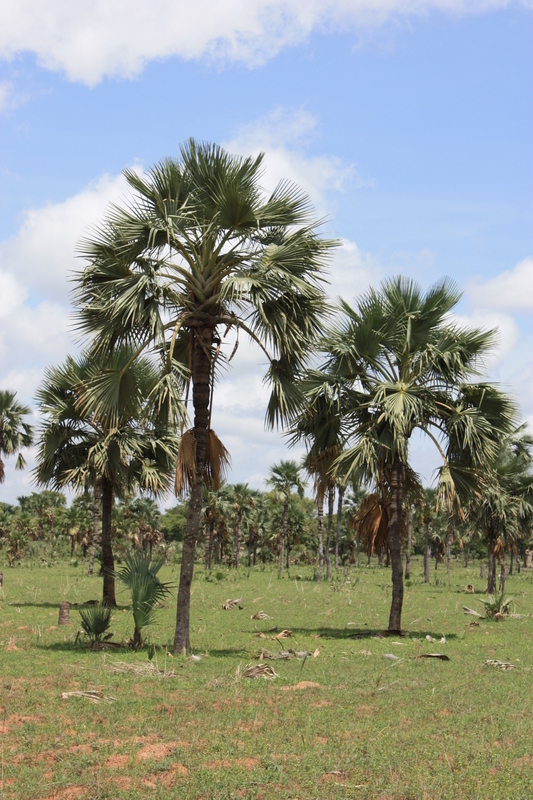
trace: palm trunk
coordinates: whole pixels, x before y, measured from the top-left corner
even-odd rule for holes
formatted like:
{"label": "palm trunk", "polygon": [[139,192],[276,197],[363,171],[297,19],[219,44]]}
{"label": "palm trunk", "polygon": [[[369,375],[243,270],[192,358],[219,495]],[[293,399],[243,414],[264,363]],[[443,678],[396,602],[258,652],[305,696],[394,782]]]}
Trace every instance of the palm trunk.
{"label": "palm trunk", "polygon": [[280,562],[280,567],[279,571],[282,575],[284,567],[284,553],[288,523],[288,516],[289,498],[286,496],[284,504],[282,535],[281,541]]}
{"label": "palm trunk", "polygon": [[248,565],[249,569],[251,567],[252,549],[252,526],[249,522],[248,531],[247,547],[248,561]]}
{"label": "palm trunk", "polygon": [[71,536],[71,543],[70,558],[72,559],[74,555],[75,547],[75,537],[73,536]]}
{"label": "palm trunk", "polygon": [[468,544],[465,544],[464,547],[464,556],[465,568],[468,568],[469,548]]}
{"label": "palm trunk", "polygon": [[192,371],[194,418],[194,437],[196,441],[196,475],[191,490],[186,527],[184,537],[178,594],[176,624],[173,651],[176,655],[190,651],[190,596],[194,567],[195,549],[199,531],[204,495],[204,469],[209,416],[211,365],[210,356],[212,345],[213,330],[209,328],[198,328],[190,330],[193,337],[192,360]]}
{"label": "palm trunk", "polygon": [[326,564],[326,574],[327,580],[330,580],[332,576],[332,572],[330,552],[331,538],[333,524],[334,504],[334,499],[335,489],[334,485],[329,485],[328,490],[328,522],[326,542],[324,550],[324,556]]}
{"label": "palm trunk", "polygon": [[359,530],[356,535],[356,567],[358,568],[360,565],[360,535]]}
{"label": "palm trunk", "polygon": [[286,565],[287,571],[289,570],[290,558],[290,548],[291,550],[290,543],[290,536],[291,535],[287,534],[286,547]]}
{"label": "palm trunk", "polygon": [[317,582],[321,580],[324,562],[323,543],[323,498],[317,498],[318,520],[318,530],[317,534],[318,542],[318,550],[319,564],[316,578]]}
{"label": "palm trunk", "polygon": [[392,569],[392,599],[388,630],[396,632],[401,632],[401,617],[403,601],[403,568],[401,546],[402,508],[405,485],[405,467],[401,462],[395,461],[391,468],[391,513],[389,525],[389,545]]}
{"label": "palm trunk", "polygon": [[98,529],[100,518],[100,482],[96,478],[94,485],[93,519],[92,534],[90,546],[90,552],[88,572],[88,576],[92,576],[94,570],[95,550],[98,533]]}
{"label": "palm trunk", "polygon": [[238,512],[237,514],[235,526],[234,541],[233,567],[238,570],[239,562],[240,542],[241,538],[242,516],[242,512]]}
{"label": "palm trunk", "polygon": [[385,553],[385,542],[383,542],[382,545],[380,552],[378,556],[378,564],[380,569],[383,569],[383,564]]}
{"label": "palm trunk", "polygon": [[494,550],[496,542],[496,537],[491,527],[488,536],[488,570],[487,593],[491,594],[495,594],[496,590],[496,573],[495,554]]}
{"label": "palm trunk", "polygon": [[505,555],[503,551],[500,556],[500,582],[499,591],[501,595],[503,595],[505,586],[506,575]]}
{"label": "palm trunk", "polygon": [[508,573],[509,577],[513,574],[513,570],[514,554],[513,548],[511,545],[510,558],[510,565]]}
{"label": "palm trunk", "polygon": [[107,477],[103,476],[102,479],[102,561],[103,583],[103,603],[114,607],[116,606],[115,591],[114,564],[114,559],[112,547],[112,519],[113,497],[113,484]]}
{"label": "palm trunk", "polygon": [[411,505],[409,505],[407,517],[407,543],[406,554],[405,575],[405,579],[410,580],[411,562],[412,534],[413,511]]}
{"label": "palm trunk", "polygon": [[220,563],[220,549],[218,533],[215,535],[214,544],[214,560],[217,565]]}
{"label": "palm trunk", "polygon": [[451,547],[452,543],[454,529],[453,528],[453,524],[450,522],[448,526],[446,545],[446,569],[448,577],[450,573]]}
{"label": "palm trunk", "polygon": [[424,522],[424,582],[429,584],[430,580],[430,557],[429,534],[429,519],[425,519]]}
{"label": "palm trunk", "polygon": [[339,569],[339,545],[341,528],[342,514],[342,510],[344,490],[343,488],[339,487],[338,494],[337,517],[336,533],[335,552],[335,567],[337,573]]}
{"label": "palm trunk", "polygon": [[210,569],[210,558],[212,535],[212,524],[210,521],[206,521],[205,528],[205,543],[204,566],[205,570]]}

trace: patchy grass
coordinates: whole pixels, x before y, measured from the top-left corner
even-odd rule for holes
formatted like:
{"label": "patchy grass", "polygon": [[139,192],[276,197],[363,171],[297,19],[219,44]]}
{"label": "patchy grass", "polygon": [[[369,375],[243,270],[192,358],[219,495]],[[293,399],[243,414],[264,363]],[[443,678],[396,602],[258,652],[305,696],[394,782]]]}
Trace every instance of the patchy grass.
{"label": "patchy grass", "polygon": [[[363,798],[399,800],[476,799],[528,800],[533,794],[533,754],[531,749],[533,665],[533,576],[525,571],[508,579],[507,592],[515,597],[511,611],[519,615],[498,622],[464,616],[463,603],[484,613],[477,595],[464,595],[460,589],[470,582],[480,594],[485,586],[476,566],[468,570],[454,563],[450,582],[440,566],[429,585],[422,584],[422,563],[415,560],[412,583],[405,590],[403,623],[409,637],[374,638],[387,625],[390,600],[390,571],[364,567],[330,584],[311,582],[311,570],[295,568],[280,580],[275,569],[241,569],[237,576],[223,568],[221,580],[209,580],[198,566],[192,590],[192,639],[197,660],[167,656],[173,636],[174,601],[161,611],[158,626],[151,629],[155,669],[147,669],[147,650],[92,652],[74,644],[81,621],[75,607],[70,610],[70,626],[57,627],[59,602],[99,599],[102,580],[87,578],[81,567],[4,569],[4,594],[0,593],[0,693],[1,800],[88,800],[155,797],[159,800],[174,798]],[[315,655],[265,661],[280,677],[267,680],[242,677],[247,664],[257,664],[261,649],[276,654],[290,649]],[[129,639],[134,631],[131,614],[122,606],[115,614],[111,628],[117,641]],[[221,610],[228,598],[242,598],[242,609]],[[100,692],[97,703],[84,695],[62,697],[63,692]],[[433,651],[449,656],[449,662],[419,657]],[[177,568],[163,570],[163,579],[178,582]],[[514,664],[511,669],[483,665],[488,660]],[[285,628],[293,633],[289,638],[271,638]],[[272,619],[250,619],[260,610]]]}

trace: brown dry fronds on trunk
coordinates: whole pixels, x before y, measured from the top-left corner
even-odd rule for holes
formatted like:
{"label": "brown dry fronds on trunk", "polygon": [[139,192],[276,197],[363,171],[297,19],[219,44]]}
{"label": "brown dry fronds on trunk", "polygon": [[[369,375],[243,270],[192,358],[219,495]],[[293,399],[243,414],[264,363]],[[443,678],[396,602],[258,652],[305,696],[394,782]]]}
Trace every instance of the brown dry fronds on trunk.
{"label": "brown dry fronds on trunk", "polygon": [[390,504],[384,501],[376,494],[370,494],[362,502],[354,519],[355,527],[359,530],[361,542],[366,549],[369,556],[376,552],[380,553],[384,545],[388,548],[388,532],[390,516]]}
{"label": "brown dry fronds on trunk", "polygon": [[[212,486],[215,491],[219,489],[222,481],[225,476],[230,465],[230,454],[214,431],[209,429],[207,433],[206,446],[206,455],[204,467],[204,482],[207,487]],[[176,496],[185,494],[188,489],[193,485],[196,479],[196,441],[192,428],[181,435],[178,451],[175,484],[175,492]]]}

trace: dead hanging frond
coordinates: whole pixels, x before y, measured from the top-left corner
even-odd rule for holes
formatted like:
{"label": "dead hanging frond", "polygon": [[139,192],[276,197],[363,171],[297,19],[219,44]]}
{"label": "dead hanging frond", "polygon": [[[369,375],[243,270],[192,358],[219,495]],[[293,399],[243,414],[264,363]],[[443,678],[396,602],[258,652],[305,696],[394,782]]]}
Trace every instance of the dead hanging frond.
{"label": "dead hanging frond", "polygon": [[465,516],[457,490],[449,467],[445,466],[440,469],[437,491],[437,501],[436,512],[443,511],[450,516],[455,515],[459,521],[463,521]]}
{"label": "dead hanging frond", "polygon": [[504,540],[499,536],[495,543],[494,548],[494,554],[496,558],[500,558],[504,555],[506,546]]}
{"label": "dead hanging frond", "polygon": [[191,488],[196,479],[196,440],[191,428],[181,435],[178,449],[175,484],[175,495],[178,496],[185,494],[189,488]]}
{"label": "dead hanging frond", "polygon": [[388,532],[390,517],[390,504],[382,499],[376,494],[369,494],[362,502],[354,519],[355,526],[360,535],[361,541],[366,548],[369,557],[375,552],[381,552],[383,546],[388,547]]}
{"label": "dead hanging frond", "polygon": [[323,502],[326,493],[330,485],[334,480],[333,471],[333,465],[339,454],[339,450],[336,444],[324,449],[317,454],[311,451],[307,456],[305,468],[312,477],[314,482],[314,491],[315,497],[318,502]]}
{"label": "dead hanging frond", "polygon": [[207,434],[206,451],[206,456],[204,470],[204,479],[207,487],[212,486],[215,491],[219,489],[230,465],[231,461],[229,452],[217,436],[214,431],[210,429]]}
{"label": "dead hanging frond", "polygon": [[[204,481],[207,487],[212,486],[215,491],[219,489],[230,465],[230,454],[212,429],[207,431],[206,446],[206,455],[204,465]],[[192,429],[188,429],[181,437],[178,450],[175,485],[175,492],[176,496],[185,494],[192,486],[196,479],[196,440]]]}

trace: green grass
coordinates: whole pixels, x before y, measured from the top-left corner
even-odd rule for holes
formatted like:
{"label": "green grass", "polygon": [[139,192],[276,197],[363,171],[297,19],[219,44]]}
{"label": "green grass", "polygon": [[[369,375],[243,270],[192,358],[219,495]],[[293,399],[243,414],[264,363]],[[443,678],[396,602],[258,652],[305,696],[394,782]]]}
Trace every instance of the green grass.
{"label": "green grass", "polygon": [[[147,665],[147,651],[92,652],[74,644],[81,620],[73,607],[70,626],[57,627],[59,601],[80,602],[101,597],[101,579],[87,578],[81,566],[4,569],[4,591],[0,593],[0,739],[2,766],[1,800],[39,800],[167,798],[377,798],[394,800],[529,799],[533,796],[532,706],[533,664],[531,604],[533,599],[533,576],[525,571],[509,579],[505,591],[516,598],[511,609],[524,617],[469,625],[474,618],[463,615],[462,604],[484,611],[476,596],[462,594],[461,587],[471,582],[479,593],[485,587],[476,565],[468,571],[455,562],[449,583],[442,566],[424,586],[421,562],[415,560],[412,583],[405,591],[403,622],[409,638],[373,638],[387,625],[390,600],[390,572],[374,566],[351,571],[351,582],[312,583],[310,570],[294,568],[279,581],[276,570],[242,569],[237,576],[223,568],[223,580],[207,580],[200,566],[193,581],[191,639],[199,661],[165,655],[173,637],[174,600],[160,613],[158,625],[146,631],[156,647],[157,666],[176,672],[176,677],[162,679],[112,672],[113,661]],[[268,661],[280,677],[271,681],[246,679],[240,675],[248,663],[255,663],[262,646],[275,653],[286,648],[321,652],[315,658]],[[118,641],[129,639],[134,631],[130,612],[120,607],[111,626]],[[117,700],[110,704],[74,697],[62,699],[62,692],[95,689]],[[292,629],[293,637],[280,642],[254,636],[274,626]],[[486,659],[510,660],[516,667],[506,671],[484,666]],[[244,609],[221,610],[225,599],[242,597]],[[162,569],[162,579],[178,583],[178,567]],[[431,651],[448,654],[448,662],[417,657]],[[268,622],[249,618],[260,609],[273,618]],[[427,642],[426,635],[447,639],[445,644]],[[398,662],[383,658],[387,652],[401,657]],[[118,599],[127,603],[126,591]]]}

